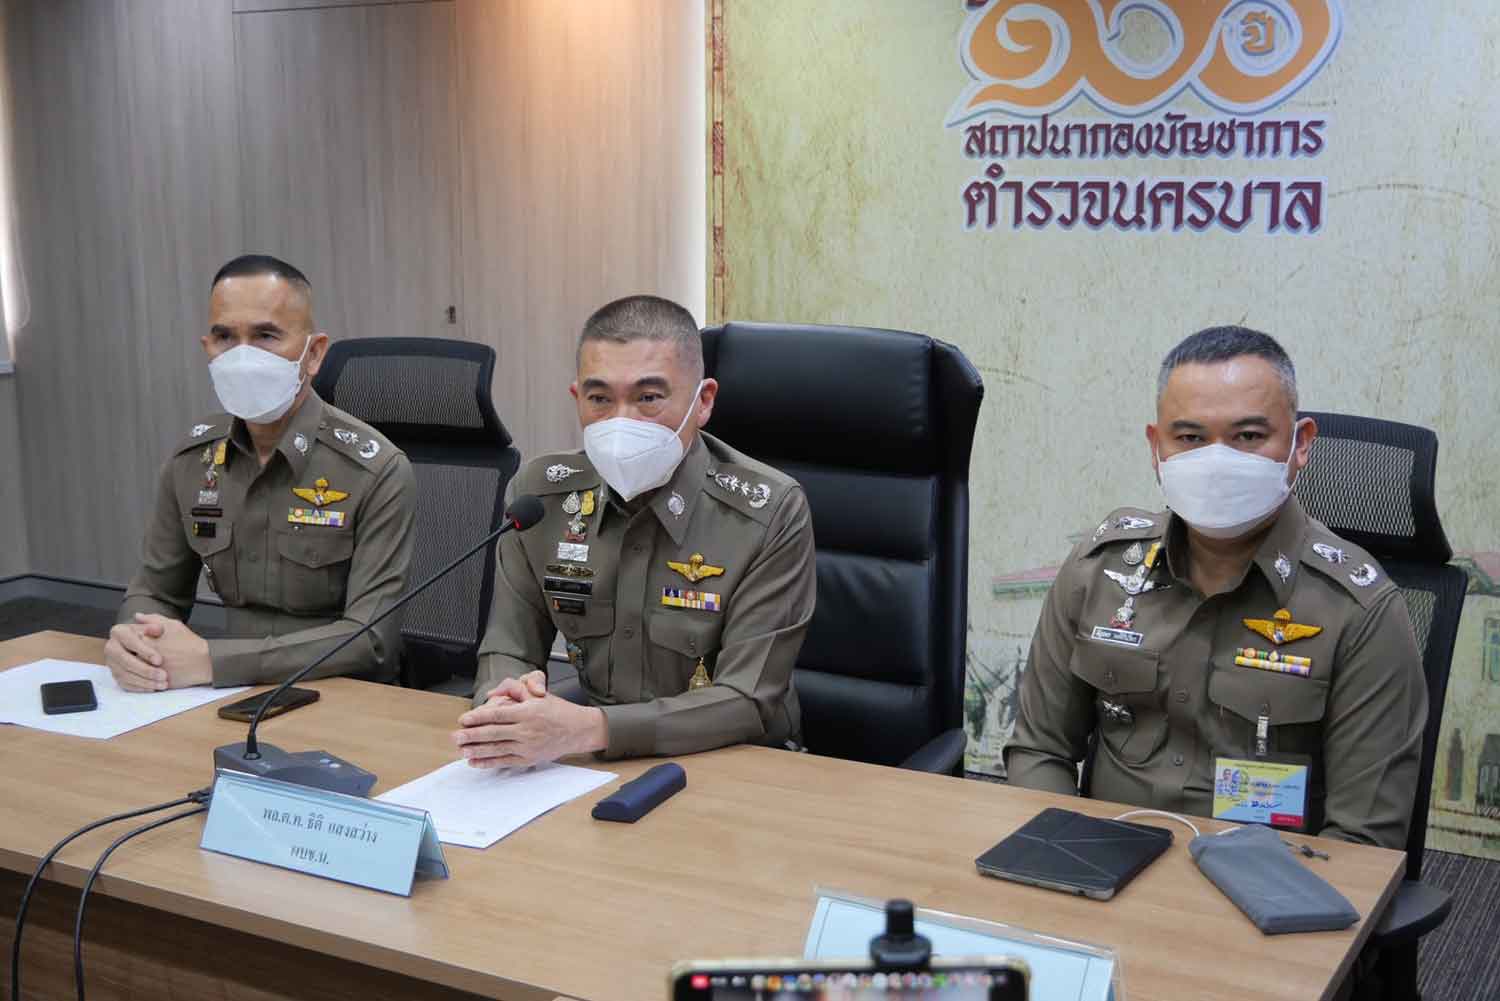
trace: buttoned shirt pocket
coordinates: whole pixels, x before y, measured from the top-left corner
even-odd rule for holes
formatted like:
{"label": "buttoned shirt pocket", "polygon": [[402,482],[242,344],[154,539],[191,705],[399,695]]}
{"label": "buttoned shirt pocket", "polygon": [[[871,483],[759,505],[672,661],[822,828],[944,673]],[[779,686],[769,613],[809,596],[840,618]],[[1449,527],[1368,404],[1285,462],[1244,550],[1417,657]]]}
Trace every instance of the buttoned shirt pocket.
{"label": "buttoned shirt pocket", "polygon": [[1154,651],[1097,641],[1087,636],[1078,636],[1069,668],[1072,673],[1095,689],[1095,708],[1099,733],[1109,752],[1126,765],[1143,765],[1164,744],[1168,734],[1168,719],[1163,707],[1163,695],[1158,694],[1158,654]]}
{"label": "buttoned shirt pocket", "polygon": [[194,529],[202,520],[186,516],[183,527],[189,544],[204,566],[206,581],[211,590],[228,605],[238,605],[241,601],[237,576],[236,557],[233,541],[233,521],[228,519],[215,519],[211,522],[213,526],[213,536],[195,534]]}
{"label": "buttoned shirt pocket", "polygon": [[[611,680],[611,659],[610,644],[614,628],[614,605],[613,601],[591,598],[564,599],[581,601],[584,607],[581,613],[575,614],[554,610],[551,617],[568,646],[570,659],[578,674],[580,683],[587,693],[601,697],[609,693]],[[553,596],[548,594],[549,606]]]}
{"label": "buttoned shirt pocket", "polygon": [[647,680],[648,698],[663,697],[681,694],[687,690],[700,658],[706,658],[705,663],[712,679],[722,626],[717,613],[699,613],[669,609],[654,610],[648,614],[648,635],[651,644],[650,659],[652,669]]}
{"label": "buttoned shirt pocket", "polygon": [[303,526],[301,531],[276,530],[276,545],[280,561],[278,572],[281,584],[281,602],[286,611],[301,614],[337,614],[343,612],[350,566],[355,546],[353,530]]}
{"label": "buttoned shirt pocket", "polygon": [[1217,753],[1251,754],[1254,749],[1254,734],[1258,718],[1265,715],[1269,721],[1271,750],[1278,753],[1320,754],[1322,723],[1326,709],[1328,681],[1224,663],[1216,660],[1210,674],[1208,696],[1217,712],[1220,737],[1215,741]]}

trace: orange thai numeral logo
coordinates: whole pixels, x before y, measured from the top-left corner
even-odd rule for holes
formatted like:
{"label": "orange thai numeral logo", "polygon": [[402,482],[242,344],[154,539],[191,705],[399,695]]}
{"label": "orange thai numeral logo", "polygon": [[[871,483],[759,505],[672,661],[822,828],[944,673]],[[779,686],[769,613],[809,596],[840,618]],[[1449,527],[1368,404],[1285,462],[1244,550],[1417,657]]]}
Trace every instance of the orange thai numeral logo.
{"label": "orange thai numeral logo", "polygon": [[[1083,95],[1103,109],[1125,116],[1153,111],[1188,89],[1218,109],[1237,114],[1262,113],[1287,99],[1322,69],[1336,48],[1343,26],[1338,0],[993,0],[969,14],[959,38],[960,59],[972,80],[949,113],[950,126],[991,111],[1029,117],[1058,112]],[[1154,52],[1143,54],[1139,46],[1125,45],[1127,18],[1153,25]]]}

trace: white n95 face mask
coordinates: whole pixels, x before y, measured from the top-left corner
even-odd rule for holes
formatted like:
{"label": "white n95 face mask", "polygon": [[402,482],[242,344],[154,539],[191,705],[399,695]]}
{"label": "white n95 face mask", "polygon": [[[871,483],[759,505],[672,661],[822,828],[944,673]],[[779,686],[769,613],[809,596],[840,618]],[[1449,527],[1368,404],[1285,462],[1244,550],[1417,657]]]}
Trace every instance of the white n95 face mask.
{"label": "white n95 face mask", "polygon": [[612,418],[588,425],[584,430],[585,454],[611,489],[623,500],[629,501],[647,491],[666,484],[686,454],[679,435],[693,414],[699,394],[706,380],[699,383],[692,396],[694,402],[675,431],[658,423],[622,417]]}
{"label": "white n95 face mask", "polygon": [[1217,443],[1197,448],[1157,462],[1161,487],[1169,507],[1191,527],[1209,538],[1232,539],[1249,532],[1280,507],[1292,490],[1287,475],[1291,458],[1296,449],[1297,435],[1295,431],[1291,451],[1283,462],[1242,451]]}
{"label": "white n95 face mask", "polygon": [[258,347],[242,344],[223,353],[210,362],[209,370],[215,391],[225,410],[249,423],[264,424],[275,422],[289,410],[302,386],[301,363],[313,338],[310,334],[301,355],[295,363]]}

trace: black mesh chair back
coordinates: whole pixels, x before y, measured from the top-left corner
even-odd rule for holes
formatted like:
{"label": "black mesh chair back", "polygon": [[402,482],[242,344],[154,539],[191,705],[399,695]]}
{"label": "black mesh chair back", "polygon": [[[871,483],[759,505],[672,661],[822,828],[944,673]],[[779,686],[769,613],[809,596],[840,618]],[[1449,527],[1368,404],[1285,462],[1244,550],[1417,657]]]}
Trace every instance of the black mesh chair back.
{"label": "black mesh chair back", "polygon": [[1307,513],[1375,556],[1404,595],[1422,657],[1429,702],[1419,777],[1407,847],[1409,880],[1419,879],[1424,851],[1431,784],[1449,673],[1468,577],[1460,568],[1448,564],[1452,552],[1436,510],[1434,490],[1438,441],[1429,429],[1383,420],[1330,413],[1304,412],[1319,424],[1309,462],[1297,481],[1296,492]]}
{"label": "black mesh chair back", "polygon": [[[435,338],[362,338],[333,342],[313,386],[324,400],[379,429],[407,454],[416,482],[415,535],[408,587],[424,580],[501,523],[505,489],[521,458],[494,409],[490,392],[496,352],[482,344]],[[457,675],[472,677],[477,669],[476,651],[489,610],[495,550],[489,546],[409,603],[403,613],[402,683],[425,688]]]}
{"label": "black mesh chair back", "polygon": [[817,606],[793,679],[802,705],[805,742],[813,753],[897,765],[931,738],[962,726],[967,608],[968,472],[973,437],[983,389],[978,373],[956,347],[907,332],[861,328],[733,323],[703,331],[706,372],[720,381],[718,401],[707,430],[736,448],[787,473],[802,483],[810,505],[817,547]]}

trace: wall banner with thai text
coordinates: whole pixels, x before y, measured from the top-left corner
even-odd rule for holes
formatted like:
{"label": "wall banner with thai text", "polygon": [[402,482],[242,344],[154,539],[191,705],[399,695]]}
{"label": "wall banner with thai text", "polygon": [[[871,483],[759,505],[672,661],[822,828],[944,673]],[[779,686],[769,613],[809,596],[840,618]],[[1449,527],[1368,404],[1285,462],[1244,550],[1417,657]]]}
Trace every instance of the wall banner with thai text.
{"label": "wall banner with thai text", "polygon": [[1500,372],[1500,172],[1492,168],[1500,118],[1500,21],[1484,0],[1432,4],[1365,0],[706,0],[710,29],[709,319],[850,324],[915,330],[959,345],[987,383],[972,463],[967,721],[970,768],[1001,774],[1000,749],[1013,723],[1015,683],[1057,565],[1116,506],[1164,507],[1142,429],[1154,416],[1154,379],[1163,354],[1186,335],[1213,324],[1241,323],[1276,335],[1294,358],[1304,408],[1389,418],[1435,429],[1441,440],[1436,497],[1447,534],[1471,582],[1453,665],[1433,786],[1430,846],[1500,858],[1500,419],[1494,400]]}

